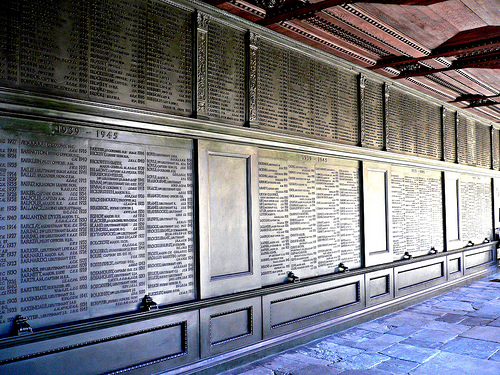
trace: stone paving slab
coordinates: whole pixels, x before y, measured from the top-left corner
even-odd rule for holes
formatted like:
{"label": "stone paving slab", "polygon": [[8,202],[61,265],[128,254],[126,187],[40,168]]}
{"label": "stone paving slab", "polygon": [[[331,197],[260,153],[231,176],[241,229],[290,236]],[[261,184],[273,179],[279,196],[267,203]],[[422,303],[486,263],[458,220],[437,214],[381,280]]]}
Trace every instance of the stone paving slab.
{"label": "stone paving slab", "polygon": [[434,349],[430,349],[412,346],[413,345],[399,344],[395,344],[387,349],[381,351],[381,353],[387,355],[391,357],[415,362],[422,363],[426,361],[437,354],[438,350]]}
{"label": "stone paving slab", "polygon": [[346,330],[232,370],[220,373],[224,375],[401,375],[500,375],[500,282],[492,282],[488,280],[500,277],[500,273],[457,289],[402,310],[359,325]]}
{"label": "stone paving slab", "polygon": [[500,348],[500,344],[488,341],[478,340],[460,337],[458,337],[441,346],[440,349],[441,351],[450,352],[463,355],[467,355],[478,358],[483,359],[487,359],[496,352]]}
{"label": "stone paving slab", "polygon": [[[466,337],[475,339],[482,340],[490,341],[500,343],[500,327],[486,326],[475,326],[460,335],[462,337]],[[499,313],[500,315],[500,310]]]}
{"label": "stone paving slab", "polygon": [[390,359],[390,360],[383,362],[375,367],[378,370],[382,370],[390,372],[391,374],[402,375],[406,375],[410,371],[414,369],[420,365],[419,363],[408,361],[396,359]]}
{"label": "stone paving slab", "polygon": [[490,361],[452,353],[441,352],[431,359],[410,372],[411,375],[483,375],[496,375],[500,374],[500,362]]}

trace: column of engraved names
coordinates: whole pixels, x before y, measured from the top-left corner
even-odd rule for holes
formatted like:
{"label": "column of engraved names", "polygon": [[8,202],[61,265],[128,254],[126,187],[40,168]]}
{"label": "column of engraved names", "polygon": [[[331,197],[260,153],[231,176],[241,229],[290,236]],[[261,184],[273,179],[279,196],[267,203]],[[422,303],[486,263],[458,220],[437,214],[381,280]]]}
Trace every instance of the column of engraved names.
{"label": "column of engraved names", "polygon": [[163,110],[172,113],[190,115],[192,108],[191,102],[192,70],[191,72],[192,56],[191,14],[168,4],[157,1],[148,0],[147,31],[147,56],[146,71],[147,77],[146,106],[151,109]]}
{"label": "column of engraved names", "polygon": [[22,13],[22,33],[20,53],[20,82],[22,86],[35,87],[44,91],[60,93],[74,97],[80,97],[85,98],[88,93],[87,86],[88,47],[87,10],[87,5],[85,1],[77,0],[72,0],[62,3],[55,3],[48,1],[25,2]]}
{"label": "column of engraved names", "polygon": [[316,232],[318,269],[333,272],[335,268],[340,263],[341,243],[340,218],[340,199],[339,172],[337,167],[330,165],[321,163],[317,163],[315,170],[316,194]]}
{"label": "column of engraved names", "polygon": [[363,104],[365,107],[363,112],[365,117],[364,121],[365,127],[365,146],[381,150],[384,145],[384,132],[383,128],[384,124],[383,111],[383,84],[371,81],[372,80],[367,79],[365,89],[365,99]]}
{"label": "column of engraved names", "polygon": [[[101,312],[114,312],[134,308],[146,290],[145,208],[145,147],[113,141],[105,141],[91,140],[90,145],[90,247],[90,307],[92,315]],[[119,138],[119,133],[108,133],[113,138]]]}
{"label": "column of engraved names", "polygon": [[440,175],[434,175],[433,177],[428,179],[428,191],[430,191],[429,195],[430,197],[429,202],[432,202],[431,213],[431,219],[432,221],[429,225],[431,242],[431,246],[433,246],[438,250],[444,250],[444,235],[443,212],[442,180]]}
{"label": "column of engraved names", "polygon": [[339,170],[340,196],[340,222],[341,244],[341,256],[340,261],[351,268],[357,268],[361,267],[361,247],[360,232],[359,177],[358,169],[354,167],[350,168],[341,166]]}
{"label": "column of engraved names", "polygon": [[244,113],[244,96],[245,62],[244,33],[240,31],[213,21],[209,23],[208,62],[208,117],[220,119],[230,122],[239,124],[243,124],[245,120]]}
{"label": "column of engraved names", "polygon": [[315,61],[313,67],[313,77],[311,85],[312,90],[312,113],[311,134],[315,137],[327,140],[335,140],[337,136],[337,126],[335,102],[337,94],[337,69],[329,64],[318,61]]}
{"label": "column of engraved names", "polygon": [[2,85],[13,86],[18,84],[18,67],[20,48],[20,41],[21,5],[21,1],[6,2],[2,2],[0,5],[0,81]]}
{"label": "column of engraved names", "polygon": [[18,148],[19,142],[18,137],[10,133],[0,131],[0,268],[3,272],[0,276],[0,334],[6,334],[10,332],[11,322],[19,312],[19,297],[18,293],[19,277],[19,253],[17,249],[18,243],[18,199],[17,194],[19,182],[19,169]]}
{"label": "column of engraved names", "polygon": [[147,264],[147,292],[159,304],[172,303],[194,298],[194,259],[193,236],[193,199],[192,164],[191,151],[183,149],[164,148],[149,146],[147,154],[146,189],[147,193]]}
{"label": "column of engraved names", "polygon": [[407,230],[406,219],[406,199],[405,178],[404,174],[396,173],[395,171],[391,173],[391,179],[390,183],[391,195],[392,231],[392,246],[394,258],[396,260],[401,258],[407,250],[406,247],[406,234]]}
{"label": "column of engraved names", "polygon": [[119,103],[123,105],[144,106],[146,98],[144,75],[145,63],[145,54],[146,2],[132,0],[104,0],[93,2],[90,20],[90,64],[89,89],[90,99],[98,101],[106,101]]}
{"label": "column of engraved names", "polygon": [[288,128],[290,132],[302,135],[312,135],[312,115],[311,88],[312,84],[311,79],[311,61],[301,54],[297,52],[290,51],[289,60],[289,73],[288,92],[289,94],[287,108],[288,106]]}
{"label": "column of engraved names", "polygon": [[287,272],[291,270],[290,261],[290,230],[289,207],[289,179],[287,162],[283,160],[267,158],[261,158],[259,161],[259,200],[260,222],[261,264],[261,272],[263,283],[283,281],[286,276]]}
{"label": "column of engraved names", "polygon": [[358,118],[357,77],[354,73],[338,70],[337,99],[337,139],[342,142],[354,145],[358,143]]}
{"label": "column of engraved names", "polygon": [[[290,226],[290,250],[291,266],[292,270],[302,270],[301,276],[312,275],[316,274],[317,264],[316,227],[315,202],[315,180],[314,164],[306,162],[289,161],[288,165],[289,179],[289,204]],[[302,157],[309,159],[309,156]]]}
{"label": "column of engraved names", "polygon": [[[422,174],[417,177],[418,182],[418,191],[417,193],[420,197],[418,229],[418,237],[419,241],[418,250],[422,255],[427,254],[431,247],[436,247],[436,245],[432,243],[433,224],[433,214],[434,208],[432,197],[433,199],[433,194],[431,180],[425,173],[425,171],[420,171]],[[423,199],[422,197],[427,197],[427,199]],[[439,206],[435,208],[439,209]]]}
{"label": "column of engraved names", "polygon": [[405,191],[405,210],[406,226],[407,230],[406,235],[406,251],[414,255],[419,251],[419,238],[422,234],[418,232],[420,219],[420,200],[418,195],[419,191],[418,181],[406,172],[404,177]]}
{"label": "column of engraved names", "polygon": [[29,319],[36,319],[38,324],[44,325],[88,317],[86,281],[87,277],[87,250],[85,244],[87,233],[87,140],[71,137],[50,137],[38,134],[20,136],[20,179],[19,183],[20,199],[19,214],[20,236],[18,246],[20,261],[20,313]]}
{"label": "column of engraved names", "polygon": [[286,130],[288,122],[287,115],[286,87],[288,80],[288,51],[269,42],[262,40],[259,47],[258,62],[258,90],[257,111],[259,127],[266,129],[279,130]]}

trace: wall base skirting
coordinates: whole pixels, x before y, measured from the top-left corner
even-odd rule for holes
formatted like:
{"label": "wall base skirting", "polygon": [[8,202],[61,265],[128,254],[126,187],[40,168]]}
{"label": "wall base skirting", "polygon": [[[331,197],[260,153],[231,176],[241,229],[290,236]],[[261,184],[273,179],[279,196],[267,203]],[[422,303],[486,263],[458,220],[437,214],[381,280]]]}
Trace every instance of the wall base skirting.
{"label": "wall base skirting", "polygon": [[497,266],[492,266],[477,273],[408,295],[343,316],[277,337],[259,342],[245,347],[185,366],[161,373],[165,375],[213,375],[280,352],[306,343],[311,341],[349,328],[408,307],[460,287],[464,286],[498,272]]}

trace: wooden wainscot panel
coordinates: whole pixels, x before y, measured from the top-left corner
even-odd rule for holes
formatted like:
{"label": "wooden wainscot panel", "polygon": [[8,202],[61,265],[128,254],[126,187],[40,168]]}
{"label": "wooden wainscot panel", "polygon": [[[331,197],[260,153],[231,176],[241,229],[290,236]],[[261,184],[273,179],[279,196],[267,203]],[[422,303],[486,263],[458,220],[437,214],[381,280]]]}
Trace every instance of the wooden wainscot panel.
{"label": "wooden wainscot panel", "polygon": [[463,259],[463,255],[461,252],[452,255],[448,255],[447,257],[448,269],[448,281],[454,280],[463,276],[464,274]]}
{"label": "wooden wainscot panel", "polygon": [[261,285],[258,190],[258,163],[257,148],[249,146],[199,140],[198,146],[199,201],[200,255],[200,298],[207,298],[245,290],[258,289]]}
{"label": "wooden wainscot panel", "polygon": [[200,311],[201,331],[201,357],[203,358],[242,347],[256,342],[262,339],[261,298],[257,297],[249,300],[239,301],[217,306],[207,308]]}
{"label": "wooden wainscot panel", "polygon": [[370,306],[385,302],[394,298],[394,281],[393,268],[390,269],[382,270],[369,273],[365,274],[366,298],[366,305]]}
{"label": "wooden wainscot panel", "polygon": [[490,245],[476,249],[463,252],[464,260],[464,274],[467,275],[477,272],[486,268],[490,267],[495,259],[494,254],[494,245]]}
{"label": "wooden wainscot panel", "polygon": [[395,268],[395,294],[396,298],[413,293],[438,284],[442,283],[446,281],[447,272],[446,270],[447,262],[446,257],[435,259],[419,262],[413,262],[409,264],[401,266]]}
{"label": "wooden wainscot panel", "polygon": [[32,374],[47,375],[66,374],[79,375],[100,374],[118,370],[134,375],[154,373],[187,364],[199,358],[198,327],[198,311],[153,319],[72,335],[66,335],[56,338],[2,349],[0,356],[0,373],[4,374],[19,375]]}
{"label": "wooden wainscot panel", "polygon": [[263,297],[263,310],[264,338],[276,336],[304,327],[313,325],[363,308],[365,304],[364,276],[360,275],[342,279],[268,295]]}

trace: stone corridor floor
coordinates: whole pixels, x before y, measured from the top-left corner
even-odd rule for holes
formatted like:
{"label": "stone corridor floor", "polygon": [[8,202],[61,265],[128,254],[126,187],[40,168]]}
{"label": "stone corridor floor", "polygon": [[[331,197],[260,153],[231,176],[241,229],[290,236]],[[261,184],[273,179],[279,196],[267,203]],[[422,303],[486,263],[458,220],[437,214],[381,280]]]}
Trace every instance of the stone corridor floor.
{"label": "stone corridor floor", "polygon": [[484,279],[407,308],[309,343],[222,373],[224,375],[370,375],[408,374],[415,375],[500,375],[500,279],[500,272]]}

